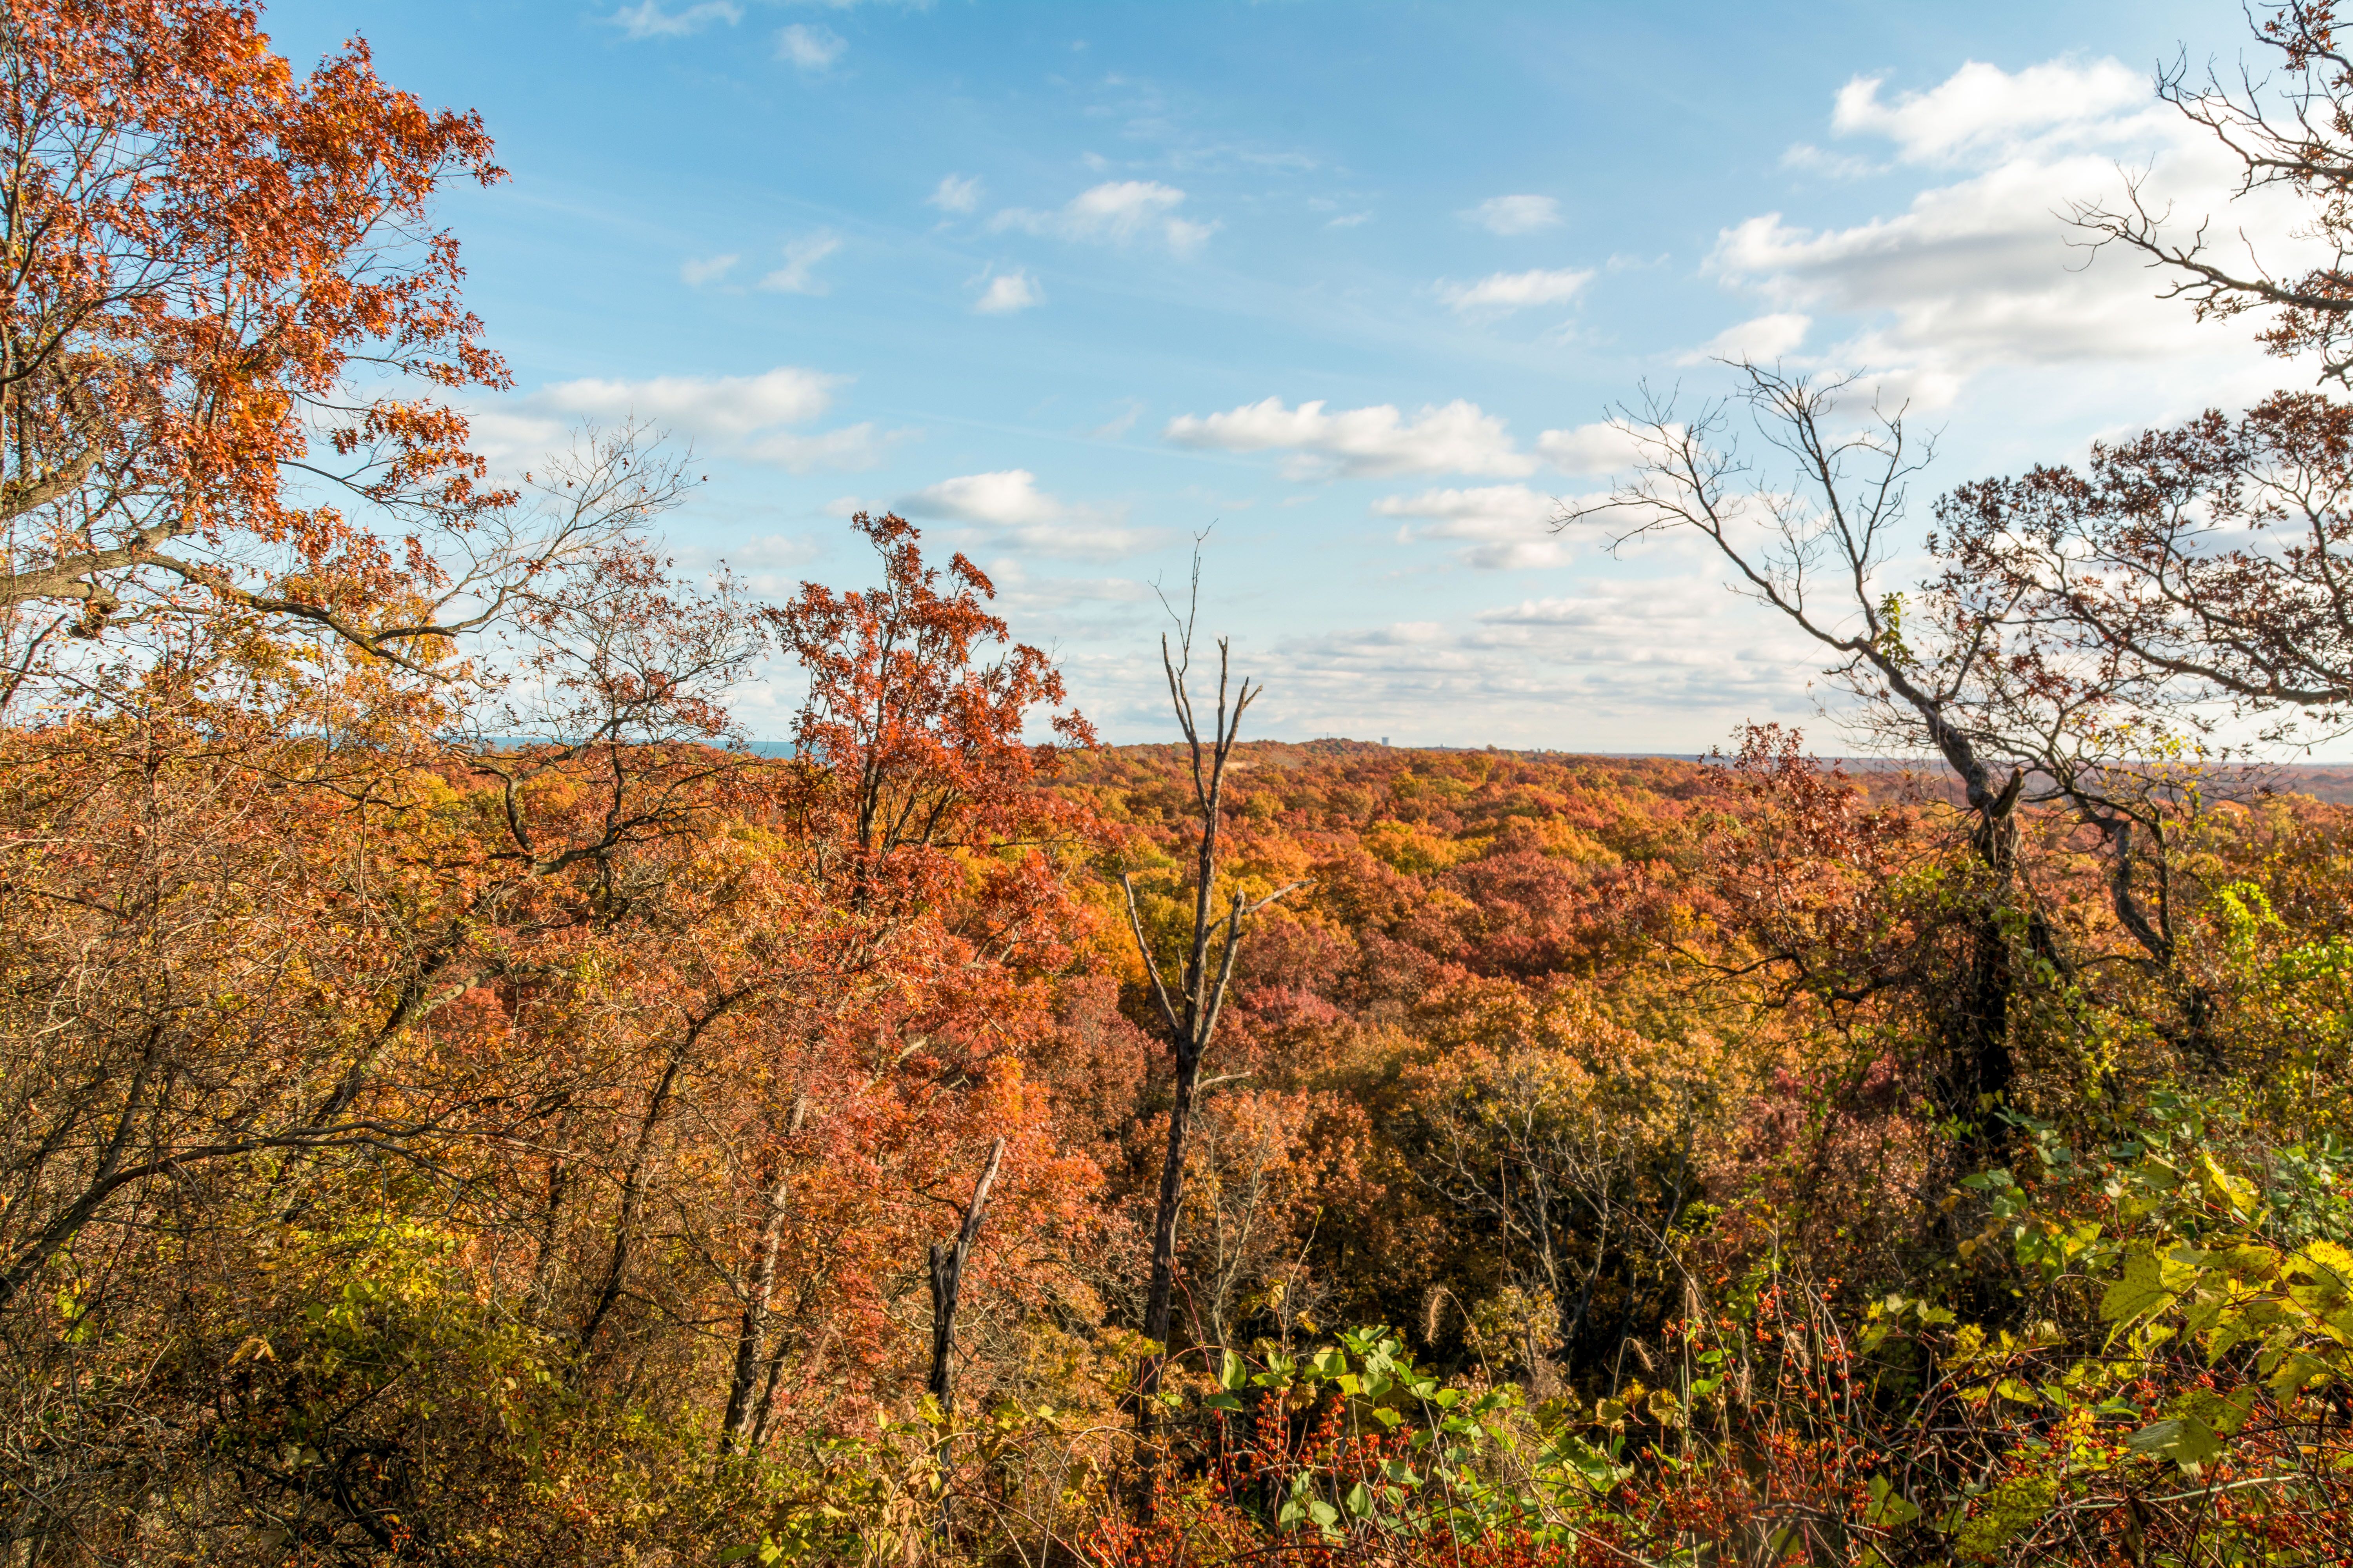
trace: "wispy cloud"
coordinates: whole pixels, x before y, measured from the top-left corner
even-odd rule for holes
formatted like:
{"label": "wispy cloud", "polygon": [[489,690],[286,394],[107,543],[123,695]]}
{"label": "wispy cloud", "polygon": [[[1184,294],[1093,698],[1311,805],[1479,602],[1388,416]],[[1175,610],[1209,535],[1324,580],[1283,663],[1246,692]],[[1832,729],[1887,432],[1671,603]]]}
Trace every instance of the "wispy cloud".
{"label": "wispy cloud", "polygon": [[815,422],[831,409],[836,392],[849,378],[786,365],[754,376],[667,375],[638,379],[585,378],[554,384],[520,397],[501,398],[473,413],[473,423],[486,451],[499,460],[526,463],[567,443],[572,427],[584,420],[607,424],[631,418],[646,421],[712,455],[800,471],[871,468],[892,444],[911,434],[861,423],[829,431],[807,432],[788,428]]}
{"label": "wispy cloud", "polygon": [[706,258],[691,258],[681,263],[680,269],[681,279],[691,286],[697,287],[721,279],[741,261],[740,255],[732,253]]}
{"label": "wispy cloud", "polygon": [[748,460],[780,467],[797,474],[816,470],[843,471],[874,468],[892,446],[910,436],[910,431],[883,431],[871,422],[862,422],[829,431],[808,434],[787,431],[772,432],[745,441],[734,454]]}
{"label": "wispy cloud", "polygon": [[1436,287],[1440,298],[1461,313],[1506,312],[1537,305],[1563,302],[1574,299],[1592,278],[1592,270],[1565,268],[1493,274],[1466,286],[1441,280]]}
{"label": "wispy cloud", "polygon": [[785,265],[763,276],[758,284],[762,289],[808,295],[822,295],[828,292],[830,285],[812,274],[816,266],[840,248],[841,241],[830,233],[821,232],[789,242],[784,248]]}
{"label": "wispy cloud", "polygon": [[1240,452],[1286,450],[1294,454],[1284,469],[1293,479],[1378,477],[1413,473],[1461,473],[1516,477],[1534,471],[1535,460],[1514,447],[1503,420],[1463,400],[1423,407],[1409,418],[1392,404],[1328,413],[1321,399],[1289,408],[1276,396],[1225,412],[1174,418],[1164,429],[1164,437],[1177,446]]}
{"label": "wispy cloud", "polygon": [[849,47],[847,40],[825,27],[795,23],[783,27],[776,37],[776,57],[805,71],[815,72],[828,68]]}
{"label": "wispy cloud", "polygon": [[1459,558],[1474,568],[1494,570],[1557,566],[1568,560],[1569,549],[1552,526],[1560,506],[1554,497],[1517,484],[1462,489],[1430,489],[1416,495],[1384,498],[1372,505],[1373,514],[1422,522],[1427,526],[1405,531],[1409,538],[1438,538],[1466,542]]}
{"label": "wispy cloud", "polygon": [[1049,212],[1013,207],[998,213],[990,222],[993,229],[1017,228],[1029,233],[1082,242],[1121,245],[1153,239],[1162,240],[1174,254],[1187,257],[1198,249],[1219,226],[1198,223],[1176,216],[1176,209],[1187,199],[1183,190],[1156,182],[1129,180],[1104,183],[1088,189],[1060,208]]}
{"label": "wispy cloud", "polygon": [[1699,348],[1680,357],[1679,363],[1694,364],[1715,360],[1773,362],[1795,352],[1802,343],[1811,325],[1811,317],[1798,312],[1776,312],[1754,318],[1725,329]]}
{"label": "wispy cloud", "polygon": [[982,192],[982,184],[978,177],[967,177],[951,174],[943,177],[925,203],[946,213],[968,214],[976,210]]}
{"label": "wispy cloud", "polygon": [[1141,400],[1130,398],[1121,415],[1093,428],[1089,433],[1093,438],[1109,440],[1122,438],[1134,427],[1142,415],[1145,405]]}
{"label": "wispy cloud", "polygon": [[1001,314],[1017,312],[1044,303],[1043,290],[1024,269],[1016,270],[991,277],[986,289],[973,308],[978,313]]}
{"label": "wispy cloud", "polygon": [[665,10],[659,0],[642,0],[638,5],[621,8],[605,19],[618,27],[632,40],[691,36],[717,22],[731,26],[740,23],[744,14],[741,7],[731,0],[702,0],[676,11]]}
{"label": "wispy cloud", "polygon": [[1563,222],[1556,198],[1535,195],[1511,195],[1490,198],[1461,215],[1465,219],[1501,236],[1517,236],[1557,226]]}
{"label": "wispy cloud", "polygon": [[607,420],[635,415],[675,428],[689,436],[741,436],[776,425],[801,423],[818,417],[830,407],[835,391],[847,378],[787,365],[754,376],[661,376],[638,380],[587,378],[553,384],[526,399],[538,408]]}

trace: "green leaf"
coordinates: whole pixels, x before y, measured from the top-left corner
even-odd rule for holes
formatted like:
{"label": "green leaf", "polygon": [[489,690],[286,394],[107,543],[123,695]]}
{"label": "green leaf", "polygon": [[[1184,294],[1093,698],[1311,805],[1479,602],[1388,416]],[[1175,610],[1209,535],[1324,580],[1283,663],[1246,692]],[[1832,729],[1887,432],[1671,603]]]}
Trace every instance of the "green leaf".
{"label": "green leaf", "polygon": [[1359,1481],[1351,1487],[1343,1500],[1348,1513],[1359,1518],[1368,1517],[1373,1508],[1373,1500],[1369,1491],[1363,1482]]}
{"label": "green leaf", "polygon": [[1233,1351],[1229,1349],[1223,1352],[1219,1379],[1221,1386],[1229,1393],[1239,1391],[1246,1385],[1249,1373],[1244,1361]]}
{"label": "green leaf", "polygon": [[2137,1452],[2168,1458],[2184,1466],[2202,1464],[2221,1455],[2225,1447],[2211,1427],[2195,1416],[2186,1415],[2161,1420],[2129,1436],[2127,1446]]}
{"label": "green leaf", "polygon": [[1900,1528],[1919,1520],[1920,1509],[1894,1489],[1891,1481],[1884,1476],[1873,1477],[1870,1487],[1871,1501],[1865,1511],[1866,1522],[1884,1528]]}
{"label": "green leaf", "polygon": [[2105,1291],[2100,1307],[2102,1318],[2119,1324],[2155,1313],[2169,1302],[2173,1295],[2162,1283],[2162,1267],[2154,1251],[2137,1247],[2126,1254],[2123,1277]]}

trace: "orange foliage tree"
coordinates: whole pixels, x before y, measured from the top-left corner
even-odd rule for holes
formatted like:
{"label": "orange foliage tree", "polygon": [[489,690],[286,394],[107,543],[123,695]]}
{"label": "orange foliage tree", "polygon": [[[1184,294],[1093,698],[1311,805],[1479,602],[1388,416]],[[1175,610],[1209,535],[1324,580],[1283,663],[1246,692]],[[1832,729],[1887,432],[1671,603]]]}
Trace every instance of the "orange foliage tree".
{"label": "orange foliage tree", "polygon": [[267,45],[256,6],[222,0],[10,0],[0,57],[0,234],[9,259],[0,290],[0,517],[9,553],[0,603],[34,613],[18,637],[37,645],[66,619],[81,632],[164,605],[220,601],[332,632],[384,657],[427,664],[445,651],[438,635],[472,626],[562,541],[519,521],[514,493],[488,483],[448,391],[506,385],[506,371],[460,300],[457,240],[431,222],[430,201],[448,180],[501,178],[477,116],[427,109],[376,77],[364,44],[354,41],[303,79]]}

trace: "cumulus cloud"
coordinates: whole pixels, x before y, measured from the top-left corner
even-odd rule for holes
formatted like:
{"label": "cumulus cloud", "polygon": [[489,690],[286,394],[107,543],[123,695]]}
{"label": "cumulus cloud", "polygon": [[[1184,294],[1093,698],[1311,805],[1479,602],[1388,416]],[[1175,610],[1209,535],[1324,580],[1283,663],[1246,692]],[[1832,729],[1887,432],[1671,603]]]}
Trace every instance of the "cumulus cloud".
{"label": "cumulus cloud", "polygon": [[1373,514],[1421,522],[1427,526],[1403,530],[1405,539],[1448,539],[1468,542],[1458,556],[1468,565],[1489,570],[1557,566],[1568,560],[1568,547],[1551,527],[1559,507],[1555,498],[1519,484],[1472,488],[1430,489],[1416,495],[1388,497],[1372,503]]}
{"label": "cumulus cloud", "polygon": [[1044,302],[1043,290],[1024,269],[1017,269],[990,278],[987,287],[973,308],[976,312],[987,314],[1013,313]]}
{"label": "cumulus cloud", "polygon": [[681,264],[680,272],[681,279],[691,286],[698,287],[722,279],[742,259],[739,254],[728,254],[707,258],[691,258]]}
{"label": "cumulus cloud", "polygon": [[1644,453],[1639,434],[1621,423],[1610,421],[1542,432],[1536,441],[1537,450],[1554,468],[1569,475],[1607,475],[1635,467]]}
{"label": "cumulus cloud", "polygon": [[982,191],[982,182],[976,177],[966,177],[952,174],[944,176],[930,196],[926,197],[926,204],[944,212],[968,215],[977,209]]}
{"label": "cumulus cloud", "polygon": [[1950,402],[1971,375],[2002,366],[2059,366],[2080,374],[2094,364],[2160,361],[2183,392],[2254,365],[2253,353],[2177,304],[2159,301],[2149,273],[2122,258],[2088,254],[2059,216],[2073,202],[2117,198],[2122,166],[2146,171],[2150,195],[2179,214],[2185,228],[2229,208],[2230,226],[2253,232],[2276,270],[2285,268],[2293,216],[2275,195],[2232,204],[2232,165],[2207,136],[2154,100],[2145,77],[2114,60],[2054,60],[2013,73],[1972,61],[1927,91],[1890,94],[1881,78],[1856,78],[1837,93],[1831,129],[1940,181],[1916,192],[1905,210],[1847,226],[1810,228],[1774,211],[1723,229],[1707,266],[1719,279],[1772,308],[1692,354],[1703,359],[1723,346],[1795,353],[1807,329],[1828,329],[1815,363],[1888,372],[1889,384],[1927,407]]}
{"label": "cumulus cloud", "polygon": [[1024,468],[962,476],[941,481],[908,498],[904,504],[912,513],[999,526],[1017,526],[1060,520],[1068,510],[1061,501],[1038,489],[1035,474]]}
{"label": "cumulus cloud", "polygon": [[1046,211],[1009,207],[990,220],[993,230],[1013,229],[1079,242],[1124,245],[1156,239],[1179,257],[1193,254],[1219,226],[1198,223],[1175,216],[1187,198],[1183,190],[1154,181],[1109,181],[1086,190],[1060,208]]}
{"label": "cumulus cloud", "polygon": [[763,276],[758,287],[767,290],[821,296],[828,291],[830,284],[814,276],[813,268],[840,248],[841,241],[830,233],[821,232],[789,242],[784,248],[785,265]]}
{"label": "cumulus cloud", "polygon": [[1499,236],[1517,236],[1556,226],[1563,222],[1556,198],[1536,195],[1512,195],[1490,198],[1461,216]]}
{"label": "cumulus cloud", "polygon": [[818,433],[788,429],[818,420],[832,407],[835,392],[848,379],[795,366],[748,376],[659,376],[636,380],[586,378],[550,384],[527,395],[477,407],[471,416],[480,447],[497,461],[521,464],[568,444],[573,427],[585,421],[608,425],[633,418],[650,423],[712,455],[800,471],[871,468],[905,432],[882,431],[870,422]]}
{"label": "cumulus cloud", "polygon": [[776,37],[776,58],[807,71],[821,71],[830,67],[848,48],[848,41],[826,27],[793,23],[782,28]]}
{"label": "cumulus cloud", "polygon": [[676,11],[666,11],[659,0],[642,0],[638,5],[621,8],[606,19],[632,40],[690,36],[716,22],[733,26],[742,21],[743,10],[731,0],[702,0]]}
{"label": "cumulus cloud", "polygon": [[1127,526],[1117,511],[1071,504],[1039,489],[1033,471],[1018,468],[961,476],[940,481],[898,501],[895,507],[910,517],[935,518],[974,524],[991,531],[996,542],[1036,555],[1104,561],[1132,554],[1154,541],[1148,532]]}
{"label": "cumulus cloud", "polygon": [[1439,297],[1459,312],[1505,312],[1536,305],[1563,302],[1574,299],[1592,278],[1591,269],[1561,269],[1493,274],[1468,285],[1441,281],[1436,286]]}
{"label": "cumulus cloud", "polygon": [[[2057,136],[2105,142],[2155,107],[2147,76],[2110,58],[2084,64],[2054,60],[2011,74],[1984,62],[1965,62],[1950,78],[1926,92],[1905,92],[1887,101],[1881,98],[1883,78],[1855,78],[1837,94],[1831,124],[1839,135],[1874,135],[1893,143],[1896,156],[1907,163],[1952,164],[1971,156],[2003,155]],[[2154,118],[2171,120],[2168,110]]]}
{"label": "cumulus cloud", "polygon": [[1515,478],[1533,472],[1536,460],[1514,447],[1503,420],[1460,398],[1444,405],[1425,405],[1409,418],[1390,404],[1328,413],[1322,399],[1292,408],[1273,396],[1219,414],[1177,416],[1164,428],[1164,438],[1183,447],[1240,452],[1285,450],[1293,454],[1283,469],[1293,479],[1383,477],[1416,473],[1461,473]]}

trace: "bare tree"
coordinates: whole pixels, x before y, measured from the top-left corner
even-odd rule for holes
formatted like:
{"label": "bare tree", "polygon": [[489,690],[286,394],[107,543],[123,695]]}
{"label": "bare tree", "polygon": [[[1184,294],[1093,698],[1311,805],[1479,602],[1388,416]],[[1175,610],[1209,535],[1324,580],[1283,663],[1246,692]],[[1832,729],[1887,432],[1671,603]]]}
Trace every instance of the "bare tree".
{"label": "bare tree", "polygon": [[2213,138],[2241,167],[2234,199],[2283,189],[2306,203],[2306,221],[2295,237],[2326,249],[2327,258],[2297,269],[2274,271],[2241,228],[2236,259],[2216,253],[2209,216],[2184,237],[2170,227],[2171,208],[2149,199],[2145,177],[2128,177],[2121,201],[2077,203],[2071,217],[2095,247],[2119,244],[2175,279],[2162,297],[2189,299],[2200,319],[2227,319],[2253,310],[2276,310],[2274,323],[2259,336],[2274,353],[2317,353],[2323,380],[2353,380],[2353,60],[2337,44],[2333,0],[2291,0],[2252,22],[2255,39],[2276,56],[2286,75],[2276,86],[2242,64],[2233,82],[2211,68],[2201,81],[2193,81],[2185,58],[2159,72],[2156,92]]}
{"label": "bare tree", "polygon": [[[1904,596],[1881,584],[1881,574],[1898,546],[1908,481],[1926,465],[1933,447],[1909,436],[1902,412],[1876,407],[1855,428],[1836,434],[1836,408],[1855,377],[1813,382],[1743,362],[1736,366],[1748,383],[1740,393],[1759,435],[1794,465],[1788,483],[1767,482],[1741,455],[1721,403],[1680,424],[1671,403],[1657,399],[1617,414],[1642,450],[1638,476],[1599,505],[1564,511],[1559,525],[1598,517],[1622,517],[1630,523],[1614,542],[1680,529],[1707,537],[1735,571],[1736,587],[1772,608],[1837,658],[1827,673],[1896,729],[1911,731],[1942,757],[1960,784],[1971,819],[1969,844],[1988,879],[1946,1074],[1948,1097],[1958,1110],[2005,1093],[2013,1074],[2007,1024],[2015,977],[2001,914],[2018,894],[2018,805],[2027,780],[2021,765],[2004,771],[1983,730],[1968,722],[1970,697],[2000,660],[2000,605],[1953,628],[1928,655],[1906,642]],[[2063,962],[2040,913],[2029,913],[2029,940],[2051,960]]]}
{"label": "bare tree", "polygon": [[1145,931],[1132,876],[1123,872],[1121,881],[1133,931],[1174,1062],[1175,1076],[1166,1156],[1158,1192],[1153,1237],[1153,1260],[1143,1328],[1155,1345],[1139,1372],[1138,1431],[1148,1436],[1169,1344],[1173,1295],[1177,1266],[1176,1236],[1182,1194],[1187,1138],[1196,1105],[1201,1062],[1219,1020],[1247,919],[1303,884],[1291,882],[1255,900],[1231,892],[1224,913],[1218,912],[1218,880],[1226,776],[1242,715],[1261,690],[1247,680],[1229,686],[1229,643],[1219,639],[1217,707],[1206,732],[1195,708],[1188,682],[1200,577],[1196,555],[1189,600],[1174,646],[1163,637],[1164,668],[1176,717],[1190,753],[1190,773],[1200,826],[1194,851],[1193,910],[1181,967],[1172,986]]}

